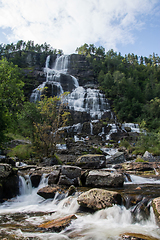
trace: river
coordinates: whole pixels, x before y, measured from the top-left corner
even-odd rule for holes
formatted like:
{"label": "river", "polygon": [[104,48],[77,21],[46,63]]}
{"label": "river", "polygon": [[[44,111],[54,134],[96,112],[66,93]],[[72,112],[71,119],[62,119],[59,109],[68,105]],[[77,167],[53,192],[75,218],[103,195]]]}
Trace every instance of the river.
{"label": "river", "polygon": [[[66,193],[62,194],[57,193],[54,199],[45,200],[37,194],[37,190],[47,185],[47,179],[44,175],[38,187],[39,188],[32,188],[29,177],[24,178],[20,176],[20,195],[12,199],[5,202],[0,205],[0,235],[1,239],[41,239],[45,240],[52,239],[56,240],[63,239],[75,239],[92,240],[119,240],[123,238],[121,236],[128,234],[141,234],[148,238],[145,239],[160,239],[160,228],[157,226],[152,207],[150,207],[150,212],[149,217],[145,218],[140,211],[133,211],[134,206],[128,207],[121,205],[122,206],[115,205],[112,207],[97,211],[93,213],[81,211],[77,202],[77,198],[80,193],[79,191],[73,196],[67,197]],[[142,194],[146,195],[148,190],[148,195],[150,198],[158,196],[160,181],[155,179],[148,179],[132,175],[132,182],[126,182],[123,188],[118,190],[126,196],[134,194]],[[70,215],[71,214],[76,214],[77,219],[72,220],[71,224],[59,233],[51,232],[43,232],[38,229],[38,225],[47,221]]]}

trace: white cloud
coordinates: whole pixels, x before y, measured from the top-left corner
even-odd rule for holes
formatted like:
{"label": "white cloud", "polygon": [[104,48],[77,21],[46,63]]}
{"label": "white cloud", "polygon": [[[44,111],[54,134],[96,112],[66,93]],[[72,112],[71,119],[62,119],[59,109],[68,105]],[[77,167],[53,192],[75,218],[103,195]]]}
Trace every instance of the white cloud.
{"label": "white cloud", "polygon": [[117,44],[121,44],[134,43],[133,29],[141,29],[144,23],[143,22],[141,16],[151,14],[152,10],[157,2],[157,0],[111,0],[59,0],[61,1],[53,0],[0,0],[0,27],[4,29],[9,27],[13,30],[8,36],[8,41],[13,42],[17,41],[21,39],[26,41],[33,40],[37,43],[44,43],[45,41],[55,48],[64,50],[65,53],[69,53],[74,52],[76,48],[86,43],[98,43],[107,49],[113,48],[116,50]]}

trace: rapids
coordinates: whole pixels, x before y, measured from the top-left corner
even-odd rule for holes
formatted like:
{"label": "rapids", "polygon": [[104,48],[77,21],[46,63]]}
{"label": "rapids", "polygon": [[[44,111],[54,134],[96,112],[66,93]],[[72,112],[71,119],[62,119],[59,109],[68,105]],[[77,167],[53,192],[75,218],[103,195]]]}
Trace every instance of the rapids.
{"label": "rapids", "polygon": [[[67,239],[100,240],[108,239],[112,240],[123,239],[120,237],[126,233],[140,234],[155,239],[160,239],[160,230],[156,223],[153,210],[150,206],[150,213],[148,218],[144,218],[138,210],[133,216],[133,207],[127,208],[123,205],[122,206],[114,205],[113,207],[107,208],[93,213],[81,211],[77,202],[77,198],[81,191],[78,192],[73,196],[68,197],[66,193],[62,194],[57,193],[54,198],[45,200],[37,194],[37,190],[47,185],[47,179],[44,175],[38,187],[39,188],[32,188],[29,177],[27,176],[24,178],[20,176],[20,195],[10,200],[5,202],[0,205],[0,237],[5,237],[8,239],[41,239],[45,240],[50,239]],[[43,232],[37,229],[38,225],[44,222],[66,216],[74,213],[78,219],[72,220],[72,224],[59,233],[51,232]],[[139,183],[145,184],[145,179],[137,176],[131,176],[133,180],[132,185]],[[160,183],[153,179],[151,184]],[[148,181],[146,178],[146,184]]]}

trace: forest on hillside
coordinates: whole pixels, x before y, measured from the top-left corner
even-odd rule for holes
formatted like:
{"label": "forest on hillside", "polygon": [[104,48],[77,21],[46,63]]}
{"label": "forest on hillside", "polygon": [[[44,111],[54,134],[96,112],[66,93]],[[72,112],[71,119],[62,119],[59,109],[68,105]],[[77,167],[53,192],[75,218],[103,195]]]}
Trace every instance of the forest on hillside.
{"label": "forest on hillside", "polygon": [[[112,104],[112,108],[116,115],[119,122],[135,122],[140,124],[140,126],[150,132],[160,133],[160,57],[154,53],[148,57],[134,55],[134,53],[129,53],[124,56],[119,53],[113,51],[112,49],[105,53],[105,49],[101,46],[97,48],[94,44],[84,44],[75,50],[77,54],[83,54],[91,66],[100,89],[103,91]],[[27,82],[23,75],[21,70],[23,69],[32,68],[23,61],[28,52],[33,53],[38,53],[40,66],[44,68],[45,60],[47,55],[56,54],[62,55],[64,51],[52,48],[49,44],[45,43],[41,45],[36,44],[32,41],[25,42],[21,40],[14,44],[1,44],[0,49],[0,113],[1,111],[0,120],[1,141],[5,135],[1,134],[6,131],[7,128],[17,129],[20,121],[24,123],[24,114],[32,115],[36,114],[35,107],[24,98],[25,86]],[[31,129],[32,117],[35,119],[35,115],[30,118],[30,123],[26,122]],[[37,113],[37,119],[39,113]]]}

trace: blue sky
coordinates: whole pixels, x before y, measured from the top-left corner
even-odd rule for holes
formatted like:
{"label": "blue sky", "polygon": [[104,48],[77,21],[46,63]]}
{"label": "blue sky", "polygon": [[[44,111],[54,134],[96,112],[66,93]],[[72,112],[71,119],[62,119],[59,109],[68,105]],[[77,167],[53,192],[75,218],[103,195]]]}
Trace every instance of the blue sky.
{"label": "blue sky", "polygon": [[40,44],[46,42],[52,46],[53,48],[62,49],[65,54],[74,53],[76,48],[86,43],[104,47],[106,51],[110,50],[112,48],[123,55],[130,53],[136,54],[139,56],[148,56],[154,52],[160,56],[160,0],[91,0],[15,0],[0,0],[0,43],[15,43],[19,40],[23,40],[25,41],[32,40],[36,43]]}

